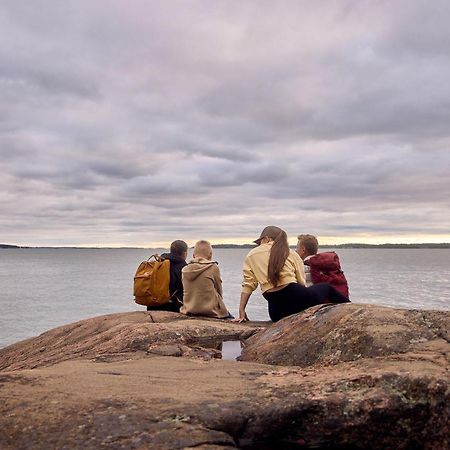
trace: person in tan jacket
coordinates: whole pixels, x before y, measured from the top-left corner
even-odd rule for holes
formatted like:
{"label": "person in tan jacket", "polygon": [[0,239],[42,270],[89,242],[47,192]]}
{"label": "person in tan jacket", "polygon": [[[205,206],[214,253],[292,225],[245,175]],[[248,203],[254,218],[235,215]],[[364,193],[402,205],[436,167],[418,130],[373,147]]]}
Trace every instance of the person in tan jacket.
{"label": "person in tan jacket", "polygon": [[231,317],[223,301],[222,282],[218,263],[212,260],[212,249],[211,244],[207,241],[201,240],[196,243],[194,248],[193,259],[182,270],[182,280],[184,291],[183,304],[179,312],[189,315],[198,315],[222,319]]}

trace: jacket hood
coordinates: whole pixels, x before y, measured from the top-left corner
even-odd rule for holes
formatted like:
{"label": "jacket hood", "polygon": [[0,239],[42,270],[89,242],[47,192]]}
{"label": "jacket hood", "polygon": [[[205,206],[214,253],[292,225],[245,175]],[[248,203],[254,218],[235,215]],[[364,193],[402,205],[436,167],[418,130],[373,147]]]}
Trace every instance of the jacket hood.
{"label": "jacket hood", "polygon": [[184,267],[182,271],[184,277],[191,281],[195,280],[197,277],[206,271],[212,266],[219,263],[215,261],[211,261],[204,258],[198,257],[200,258],[194,258]]}

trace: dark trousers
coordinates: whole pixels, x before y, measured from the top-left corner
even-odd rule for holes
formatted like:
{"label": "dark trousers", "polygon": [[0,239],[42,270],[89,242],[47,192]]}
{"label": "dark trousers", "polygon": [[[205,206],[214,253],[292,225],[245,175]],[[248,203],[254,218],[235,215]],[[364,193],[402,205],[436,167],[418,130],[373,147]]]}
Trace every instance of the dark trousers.
{"label": "dark trousers", "polygon": [[319,283],[307,288],[297,283],[291,283],[281,290],[273,292],[267,292],[263,294],[264,298],[268,301],[268,310],[270,318],[274,322],[288,316],[299,312],[316,305],[327,303],[342,303],[349,302],[349,299],[340,293],[327,283]]}
{"label": "dark trousers", "polygon": [[147,311],[154,311],[158,310],[163,311],[180,312],[180,309],[182,305],[182,302],[174,298],[167,303],[162,305],[156,306],[147,306]]}

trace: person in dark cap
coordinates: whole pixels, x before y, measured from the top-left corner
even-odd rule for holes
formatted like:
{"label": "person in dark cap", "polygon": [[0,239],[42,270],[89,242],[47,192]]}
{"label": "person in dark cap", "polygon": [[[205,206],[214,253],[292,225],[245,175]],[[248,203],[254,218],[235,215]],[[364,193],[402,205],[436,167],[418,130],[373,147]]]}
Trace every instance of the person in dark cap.
{"label": "person in dark cap", "polygon": [[249,320],[245,309],[251,294],[259,285],[263,295],[268,303],[268,310],[271,320],[275,322],[285,317],[299,312],[312,306],[325,303],[342,303],[350,301],[327,283],[320,283],[308,288],[305,285],[305,272],[303,262],[298,254],[289,248],[286,232],[277,226],[267,226],[262,231],[259,238],[254,241],[258,246],[249,252],[244,261],[242,289],[239,310],[239,317],[234,321],[241,322]]}
{"label": "person in dark cap", "polygon": [[187,265],[186,261],[188,250],[188,245],[183,240],[176,240],[171,243],[170,249],[170,253],[164,253],[160,255],[162,259],[168,259],[170,262],[170,273],[169,290],[171,297],[170,301],[165,304],[157,306],[147,306],[147,310],[162,310],[167,311],[180,312],[180,307],[182,306],[183,296],[182,269]]}

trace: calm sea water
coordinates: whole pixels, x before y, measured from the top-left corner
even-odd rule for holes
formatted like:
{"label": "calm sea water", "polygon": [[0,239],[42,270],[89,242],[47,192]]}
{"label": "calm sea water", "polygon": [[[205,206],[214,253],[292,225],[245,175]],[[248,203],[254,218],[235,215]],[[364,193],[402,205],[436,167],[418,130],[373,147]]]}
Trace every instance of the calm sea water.
{"label": "calm sea water", "polygon": [[[34,336],[54,327],[102,314],[145,309],[134,303],[132,296],[132,282],[138,263],[153,254],[152,250],[124,249],[0,249],[0,347]],[[349,282],[352,302],[376,304],[400,308],[450,310],[450,249],[338,249],[341,264]],[[242,262],[248,250],[242,249],[216,249],[213,256],[219,263],[223,281],[225,302],[232,313],[237,314],[239,301]],[[266,303],[259,291],[251,296],[247,310],[250,318],[256,320],[268,320]]]}

